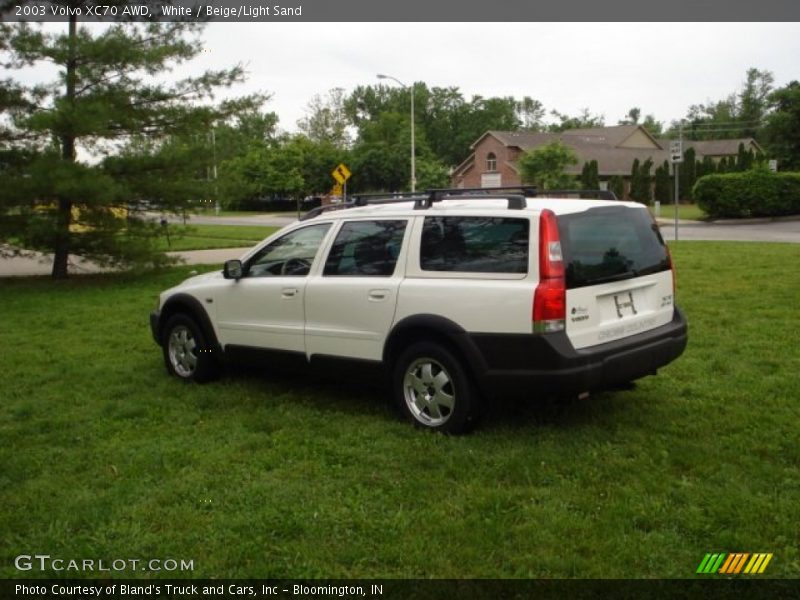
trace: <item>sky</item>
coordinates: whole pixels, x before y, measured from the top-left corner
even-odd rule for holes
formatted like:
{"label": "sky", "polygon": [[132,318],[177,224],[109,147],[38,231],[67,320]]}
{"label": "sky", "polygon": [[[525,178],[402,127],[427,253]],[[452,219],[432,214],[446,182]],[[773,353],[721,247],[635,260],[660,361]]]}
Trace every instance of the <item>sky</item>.
{"label": "sky", "polygon": [[456,86],[466,95],[531,97],[542,102],[546,109],[574,115],[585,107],[605,117],[606,124],[615,124],[634,106],[666,123],[684,116],[690,105],[718,100],[740,89],[747,69],[753,67],[774,72],[776,87],[800,78],[800,24],[648,23],[524,23],[504,24],[482,23],[224,23],[208,25],[204,33],[205,48],[201,61],[216,68],[242,61],[249,72],[248,88],[268,91],[274,95],[267,108],[278,113],[282,129],[293,131],[312,96],[338,86],[351,91],[355,86],[376,84],[378,72],[393,76],[407,84],[424,81],[430,88]]}
{"label": "sky", "polygon": [[[258,91],[273,94],[264,109],[278,113],[280,129],[294,132],[312,97],[339,86],[348,92],[358,85],[378,84],[378,72],[393,76],[405,83],[424,82],[430,87],[458,87],[464,95],[531,97],[541,102],[546,110],[575,115],[585,108],[604,117],[607,125],[616,124],[634,105],[666,124],[685,115],[690,105],[719,100],[740,89],[748,67],[774,72],[776,88],[800,77],[800,23],[278,23],[227,23],[209,23],[202,35],[204,50],[195,60],[174,72],[176,76],[244,63],[249,80],[230,92],[235,95]],[[26,72],[24,78],[37,78],[43,71]]]}

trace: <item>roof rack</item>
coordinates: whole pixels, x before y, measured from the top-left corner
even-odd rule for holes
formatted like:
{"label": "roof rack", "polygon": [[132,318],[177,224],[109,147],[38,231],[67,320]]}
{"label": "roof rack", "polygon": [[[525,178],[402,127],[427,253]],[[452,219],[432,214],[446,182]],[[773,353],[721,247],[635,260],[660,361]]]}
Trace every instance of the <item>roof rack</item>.
{"label": "roof rack", "polygon": [[538,191],[533,195],[540,197],[574,196],[581,198],[592,198],[608,200],[617,200],[616,196],[611,190],[591,189],[559,189],[557,190],[546,190]]}
{"label": "roof rack", "polygon": [[[340,210],[370,205],[387,204],[401,202],[414,202],[414,210],[427,210],[435,203],[443,200],[484,199],[503,199],[508,201],[508,210],[521,210],[527,206],[526,197],[544,197],[576,195],[580,198],[591,197],[599,199],[616,200],[616,196],[609,190],[568,189],[539,191],[534,186],[503,186],[487,188],[439,188],[426,190],[424,195],[412,192],[393,192],[373,194],[362,194],[351,196],[352,201],[318,207],[300,217],[301,221],[314,218],[325,212]],[[506,191],[515,193],[497,193]]]}

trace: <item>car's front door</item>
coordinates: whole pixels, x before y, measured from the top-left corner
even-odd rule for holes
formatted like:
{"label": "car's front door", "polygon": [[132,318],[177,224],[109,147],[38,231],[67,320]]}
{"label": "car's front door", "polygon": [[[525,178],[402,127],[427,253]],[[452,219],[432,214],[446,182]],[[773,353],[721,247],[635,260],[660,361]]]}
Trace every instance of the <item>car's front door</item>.
{"label": "car's front door", "polygon": [[330,228],[331,223],[318,223],[294,230],[264,246],[245,262],[243,278],[230,281],[217,294],[217,318],[220,341],[223,347],[234,346],[298,352],[304,352],[304,297],[308,275],[318,257],[320,248]]}

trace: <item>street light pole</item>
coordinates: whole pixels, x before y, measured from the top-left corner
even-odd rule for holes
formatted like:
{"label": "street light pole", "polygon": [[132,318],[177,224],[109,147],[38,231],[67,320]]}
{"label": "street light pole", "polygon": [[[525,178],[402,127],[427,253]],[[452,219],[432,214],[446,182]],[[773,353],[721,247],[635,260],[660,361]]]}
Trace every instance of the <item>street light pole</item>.
{"label": "street light pole", "polygon": [[414,83],[410,87],[395,77],[383,74],[377,74],[377,79],[391,79],[400,85],[405,89],[409,89],[410,93],[411,125],[411,150],[410,154],[411,176],[411,191],[413,194],[416,190],[415,153],[415,120],[414,97]]}

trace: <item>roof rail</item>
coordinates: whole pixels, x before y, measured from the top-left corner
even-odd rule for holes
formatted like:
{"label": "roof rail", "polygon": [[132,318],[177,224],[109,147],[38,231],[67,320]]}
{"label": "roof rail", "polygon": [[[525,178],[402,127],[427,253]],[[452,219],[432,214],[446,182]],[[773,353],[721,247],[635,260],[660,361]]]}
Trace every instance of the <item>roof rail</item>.
{"label": "roof rail", "polygon": [[[552,197],[576,195],[580,198],[591,197],[599,199],[616,200],[614,193],[609,190],[569,189],[551,190],[539,190],[533,186],[503,186],[486,188],[442,188],[428,189],[423,195],[410,192],[394,192],[371,194],[362,194],[351,196],[352,201],[318,207],[300,217],[301,221],[314,218],[325,212],[371,205],[414,201],[414,210],[428,210],[434,203],[447,199],[455,200],[474,199],[504,199],[508,201],[508,209],[519,210],[526,207],[526,197]],[[515,193],[501,193],[506,191]]]}
{"label": "roof rail", "polygon": [[[536,188],[532,186],[498,186],[500,187],[477,188],[436,188],[427,190],[428,197],[415,203],[415,209],[429,209],[434,202],[438,202],[444,199],[509,199],[508,209],[520,209],[525,207],[525,196],[532,196],[536,194]],[[515,195],[497,194],[506,191],[517,191]]]}

